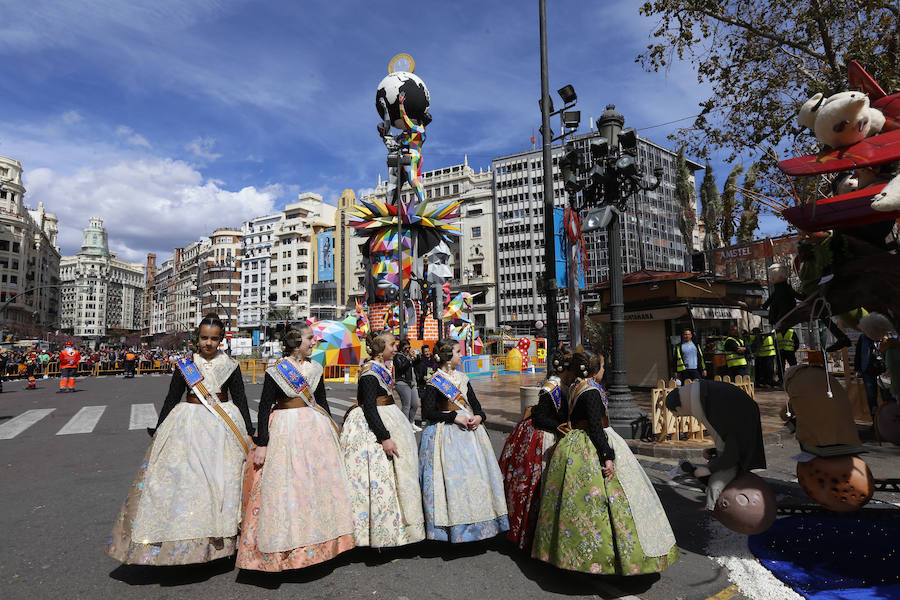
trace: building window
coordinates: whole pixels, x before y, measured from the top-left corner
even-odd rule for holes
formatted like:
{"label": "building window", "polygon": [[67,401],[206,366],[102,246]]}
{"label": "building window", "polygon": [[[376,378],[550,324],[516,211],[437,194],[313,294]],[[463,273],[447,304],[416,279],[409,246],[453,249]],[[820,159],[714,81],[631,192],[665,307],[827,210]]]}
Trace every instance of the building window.
{"label": "building window", "polygon": [[473,238],[480,238],[481,236],[481,228],[480,226],[478,227],[472,227],[471,234]]}

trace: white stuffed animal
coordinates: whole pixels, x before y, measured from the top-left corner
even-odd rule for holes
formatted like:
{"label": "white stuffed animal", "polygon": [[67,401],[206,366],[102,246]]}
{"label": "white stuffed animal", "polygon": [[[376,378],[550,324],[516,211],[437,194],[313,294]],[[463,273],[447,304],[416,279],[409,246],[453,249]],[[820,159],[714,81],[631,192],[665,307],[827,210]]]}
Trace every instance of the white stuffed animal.
{"label": "white stuffed animal", "polygon": [[[885,117],[880,111],[869,106],[868,97],[861,92],[846,91],[824,98],[818,93],[803,104],[797,121],[802,125],[812,129],[818,141],[831,148],[839,148],[851,145],[880,132],[885,123]],[[873,198],[872,209],[888,212],[900,210],[900,176],[892,177],[876,170],[863,168],[855,171],[852,176],[839,177],[834,183],[834,193],[841,194],[883,183],[887,183],[884,189]]]}
{"label": "white stuffed animal", "polygon": [[[851,145],[880,132],[885,122],[883,114],[878,110],[870,107],[868,97],[861,92],[849,91],[835,94],[826,99],[816,111],[811,112],[815,117],[813,131],[818,141],[832,148],[838,148]],[[803,105],[805,109],[809,101]]]}

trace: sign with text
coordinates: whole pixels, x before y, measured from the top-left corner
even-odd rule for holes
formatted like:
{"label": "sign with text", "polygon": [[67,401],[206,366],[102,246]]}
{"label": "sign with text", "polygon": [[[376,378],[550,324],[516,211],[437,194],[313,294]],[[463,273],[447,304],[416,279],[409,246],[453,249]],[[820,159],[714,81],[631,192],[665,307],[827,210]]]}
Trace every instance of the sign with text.
{"label": "sign with text", "polygon": [[801,236],[796,235],[781,238],[761,240],[747,244],[719,249],[713,251],[714,261],[717,266],[742,263],[751,260],[771,258],[780,255],[797,253],[797,245]]}

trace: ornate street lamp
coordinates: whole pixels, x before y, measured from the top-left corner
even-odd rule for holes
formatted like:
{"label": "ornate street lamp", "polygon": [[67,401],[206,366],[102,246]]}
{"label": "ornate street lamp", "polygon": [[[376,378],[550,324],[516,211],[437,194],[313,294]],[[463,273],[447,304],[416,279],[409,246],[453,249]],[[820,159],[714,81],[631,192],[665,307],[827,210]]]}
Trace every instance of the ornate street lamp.
{"label": "ornate street lamp", "polygon": [[613,345],[611,360],[608,410],[612,427],[622,435],[631,435],[632,424],[642,416],[626,383],[621,214],[625,211],[629,198],[640,190],[649,191],[658,188],[663,170],[657,167],[649,181],[644,181],[643,167],[637,160],[637,135],[633,128],[623,129],[625,119],[611,103],[597,120],[597,127],[601,136],[590,144],[592,165],[583,184],[582,207],[587,209],[582,232],[606,227],[609,256],[610,304]]}

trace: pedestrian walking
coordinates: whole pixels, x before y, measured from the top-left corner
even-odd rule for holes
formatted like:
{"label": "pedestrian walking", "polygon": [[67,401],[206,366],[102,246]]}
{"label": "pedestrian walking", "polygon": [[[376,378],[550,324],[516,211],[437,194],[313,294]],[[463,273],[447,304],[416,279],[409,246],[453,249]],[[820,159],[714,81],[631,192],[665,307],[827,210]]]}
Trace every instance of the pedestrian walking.
{"label": "pedestrian walking", "polygon": [[533,557],[564,569],[595,574],[635,575],[662,571],[679,559],[675,538],[655,490],[625,441],[609,427],[606,393],[601,384],[605,362],[602,358],[593,360],[582,352],[574,352],[568,359],[560,376],[563,385],[569,385],[567,433],[554,450],[548,469],[534,540]]}
{"label": "pedestrian walking", "polygon": [[56,393],[74,392],[78,365],[81,359],[81,354],[74,346],[71,341],[67,341],[64,347],[60,352],[58,361],[60,372],[60,386]]}
{"label": "pedestrian walking", "polygon": [[396,379],[396,388],[401,400],[401,411],[407,418],[414,432],[418,432],[422,429],[415,425],[415,419],[420,404],[418,392],[414,380],[414,371],[413,364],[414,358],[409,341],[404,338],[399,345],[399,352],[394,356],[393,363]]}
{"label": "pedestrian walking", "polygon": [[675,356],[676,376],[682,384],[686,380],[696,380],[707,376],[706,367],[702,351],[694,339],[693,332],[690,328],[685,328],[682,333],[681,343],[675,346]]}
{"label": "pedestrian walking", "polygon": [[559,427],[567,421],[566,391],[562,387],[559,375],[564,369],[571,354],[562,347],[552,353],[547,363],[549,376],[538,392],[538,404],[527,412],[507,439],[500,456],[500,469],[503,475],[510,528],[507,533],[507,537],[530,555],[539,510],[543,481],[552,450],[561,434]]}
{"label": "pedestrian walking", "polygon": [[284,358],[265,370],[255,448],[251,451],[252,461],[245,474],[243,490],[244,505],[240,542],[236,563],[239,568],[271,572],[301,568],[326,561],[354,547],[352,509],[337,429],[332,419],[326,396],[322,365],[309,359],[316,343],[312,329],[307,323],[287,332],[282,339]]}
{"label": "pedestrian walking", "polygon": [[367,351],[372,358],[362,366],[358,377],[357,400],[348,412],[342,428],[341,441],[350,484],[354,518],[354,535],[359,546],[385,547],[400,546],[421,541],[425,536],[416,441],[407,416],[396,403],[393,396],[395,376],[388,365],[396,358],[397,342],[391,333],[384,333],[367,337]]}
{"label": "pedestrian walking", "polygon": [[214,313],[201,319],[194,338],[198,352],[178,362],[155,430],[148,429],[153,439],[114,526],[106,551],[109,556],[126,564],[169,565],[207,562],[233,555],[237,547],[237,537],[241,514],[241,488],[244,465],[248,450],[247,434],[253,431],[242,376],[237,362],[218,349],[226,327]]}
{"label": "pedestrian walking", "polygon": [[443,340],[436,343],[435,352],[438,369],[428,382],[422,397],[422,418],[430,423],[422,432],[419,454],[427,539],[454,542],[466,542],[489,538],[509,529],[502,475],[484,427],[485,414],[466,375],[457,370],[460,363],[459,342],[452,340]]}

